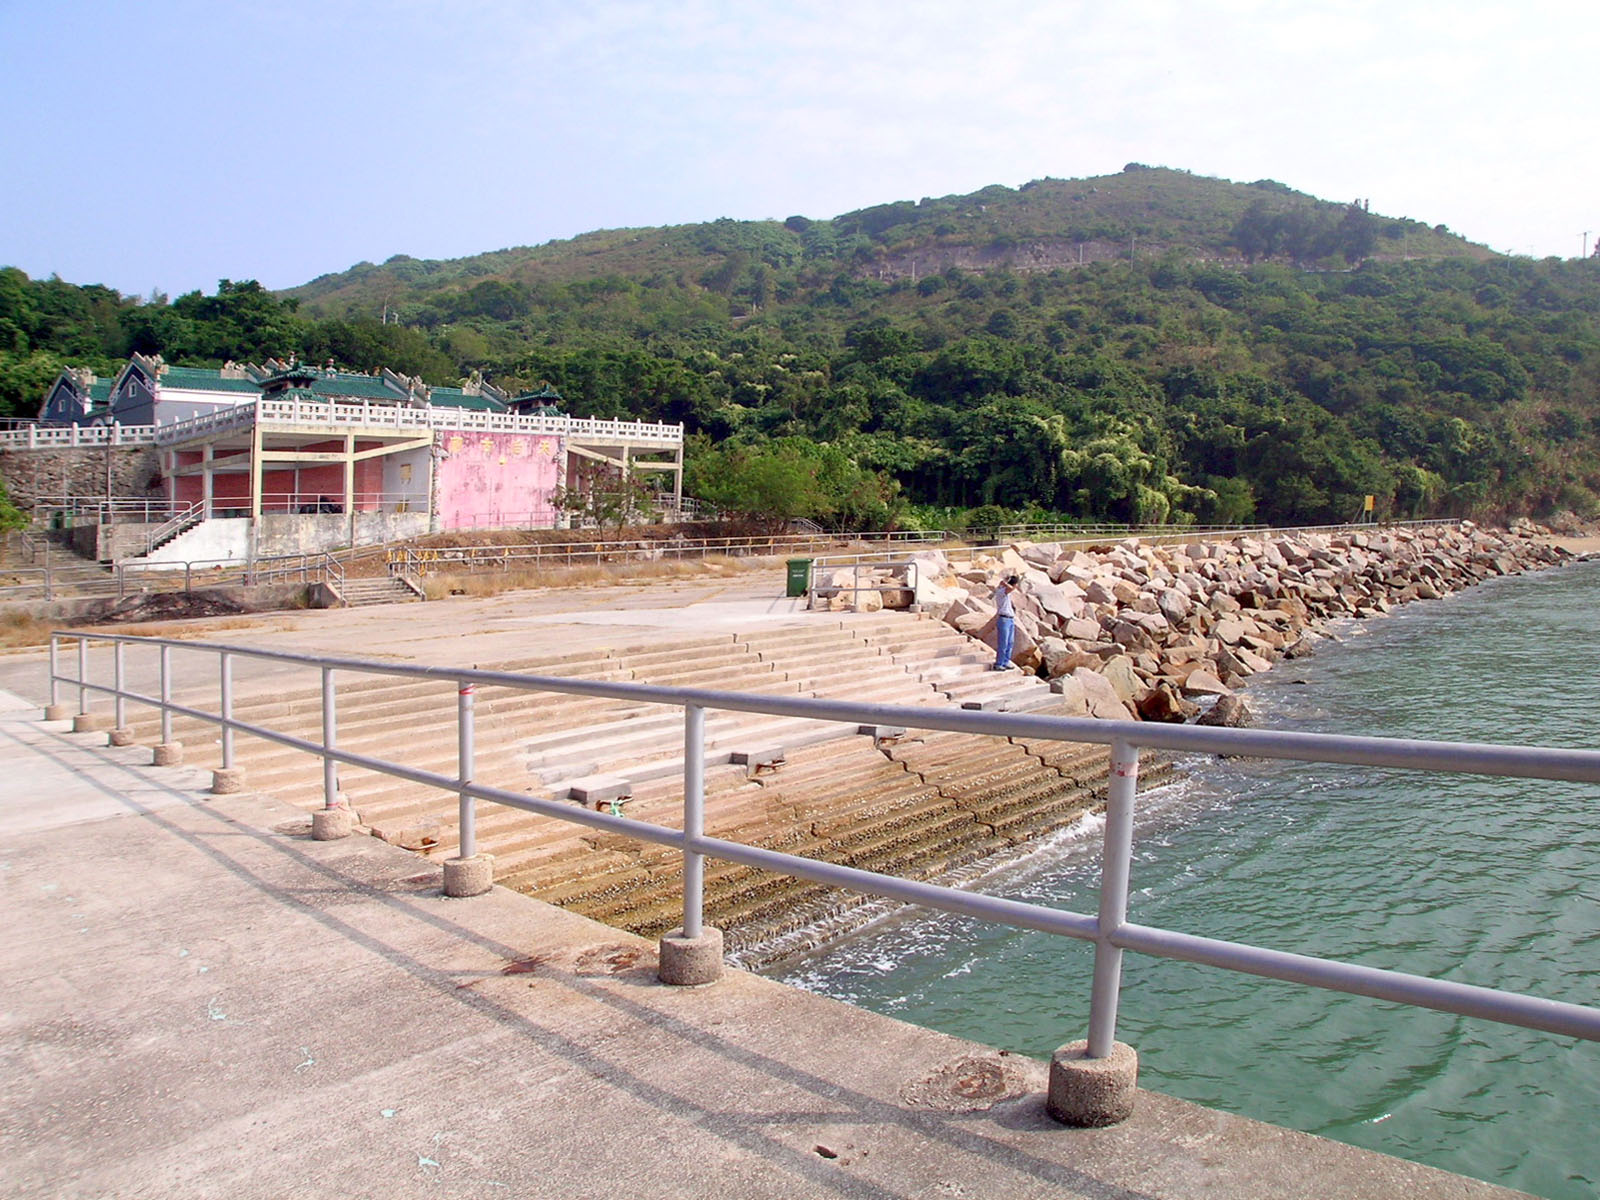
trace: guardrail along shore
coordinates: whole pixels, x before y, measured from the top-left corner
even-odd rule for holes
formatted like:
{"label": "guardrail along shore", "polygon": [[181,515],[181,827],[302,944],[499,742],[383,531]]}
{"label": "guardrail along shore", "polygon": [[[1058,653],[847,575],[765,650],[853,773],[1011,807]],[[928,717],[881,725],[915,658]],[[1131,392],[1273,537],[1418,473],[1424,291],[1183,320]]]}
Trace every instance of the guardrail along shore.
{"label": "guardrail along shore", "polygon": [[[476,850],[479,806],[506,806],[604,833],[669,847],[682,854],[682,924],[661,940],[661,979],[672,984],[711,984],[722,973],[722,933],[704,922],[705,861],[712,858],[906,903],[1090,942],[1096,945],[1087,1036],[1064,1045],[1052,1065],[1050,1109],[1060,1120],[1100,1125],[1125,1117],[1131,1108],[1137,1057],[1115,1038],[1123,954],[1142,953],[1590,1040],[1600,1040],[1600,1008],[1200,936],[1131,920],[1129,883],[1140,754],[1147,750],[1387,767],[1409,771],[1600,783],[1600,751],[1294,733],[847,702],[442,667],[426,667],[161,639],[58,630],[51,642],[49,718],[76,717],[79,729],[125,728],[129,704],[151,706],[160,713],[162,742],[152,752],[158,765],[182,754],[172,741],[172,718],[177,714],[218,727],[223,761],[213,787],[236,791],[235,739],[242,734],[292,747],[322,761],[324,806],[315,814],[315,837],[348,835],[353,821],[338,788],[341,765],[382,773],[458,797],[460,853],[445,863],[445,891],[453,895],[474,895],[492,886],[494,864]],[[706,835],[706,714],[721,710],[834,722],[858,730],[911,729],[1107,745],[1112,759],[1097,913],[1078,913],[873,872]],[[675,708],[683,713],[682,804],[676,827],[475,782],[475,693],[484,687],[614,699]],[[339,721],[360,712],[360,688],[339,694],[336,679],[424,679],[452,685],[457,735],[456,770],[447,774],[340,748]],[[307,738],[234,716],[232,665],[241,658],[267,661],[321,679],[321,737]],[[174,650],[183,652],[187,683],[198,660],[202,678],[215,682],[215,703],[175,702]],[[157,658],[158,694],[141,694],[126,685],[129,652]],[[90,643],[110,644],[114,666],[109,680],[89,677]],[[75,650],[76,673],[63,671],[63,646]]]}

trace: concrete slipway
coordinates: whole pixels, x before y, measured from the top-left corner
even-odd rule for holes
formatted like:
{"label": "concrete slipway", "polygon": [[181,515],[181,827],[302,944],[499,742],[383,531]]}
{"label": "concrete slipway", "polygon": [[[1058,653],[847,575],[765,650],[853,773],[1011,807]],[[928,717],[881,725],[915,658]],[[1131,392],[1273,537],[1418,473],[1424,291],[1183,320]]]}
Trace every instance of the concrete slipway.
{"label": "concrete slipway", "polygon": [[0,1197],[12,1197],[768,1197],[1491,1197],[1512,1192],[1144,1092],[1130,1122],[1105,1131],[1064,1130],[1043,1114],[1043,1065],[860,1011],[736,971],[709,989],[671,989],[655,983],[653,945],[504,890],[461,901],[440,896],[438,867],[371,838],[311,842],[305,815],[262,795],[211,797],[198,770],[148,767],[149,749],[105,747],[103,734],[71,734],[22,700],[0,692],[0,887],[8,931],[0,952]]}

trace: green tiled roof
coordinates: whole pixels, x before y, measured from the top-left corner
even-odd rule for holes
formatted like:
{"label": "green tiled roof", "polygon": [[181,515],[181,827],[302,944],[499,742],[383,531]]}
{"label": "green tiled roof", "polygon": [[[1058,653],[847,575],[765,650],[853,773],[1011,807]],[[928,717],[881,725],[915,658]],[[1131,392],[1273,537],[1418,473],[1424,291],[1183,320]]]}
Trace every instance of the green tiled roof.
{"label": "green tiled roof", "polygon": [[329,375],[325,374],[312,381],[311,389],[323,396],[344,398],[348,397],[378,399],[394,402],[407,399],[403,393],[390,386],[380,377],[339,374]]}
{"label": "green tiled roof", "polygon": [[433,387],[430,392],[429,401],[432,406],[501,413],[508,411],[505,405],[489,397],[478,395],[468,395],[461,388]]}
{"label": "green tiled roof", "polygon": [[98,404],[103,404],[109,401],[113,382],[111,379],[97,379],[89,386],[88,393],[91,401]]}
{"label": "green tiled roof", "polygon": [[236,392],[259,394],[261,388],[249,378],[224,378],[218,369],[182,367],[169,367],[159,375],[159,387],[221,392]]}

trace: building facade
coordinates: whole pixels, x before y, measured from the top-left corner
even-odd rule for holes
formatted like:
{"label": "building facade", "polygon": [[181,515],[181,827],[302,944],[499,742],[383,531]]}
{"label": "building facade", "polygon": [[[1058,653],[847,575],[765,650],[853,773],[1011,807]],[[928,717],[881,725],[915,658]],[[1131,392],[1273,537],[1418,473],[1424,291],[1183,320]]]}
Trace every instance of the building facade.
{"label": "building facade", "polygon": [[258,558],[267,551],[289,553],[456,530],[553,527],[564,522],[563,497],[575,488],[595,486],[596,475],[626,485],[649,478],[674,512],[682,500],[683,426],[574,418],[559,412],[560,397],[548,389],[513,398],[475,376],[460,387],[434,387],[389,371],[365,374],[284,362],[209,369],[176,367],[137,354],[96,398],[92,380],[65,372],[45,400],[36,425],[0,435],[9,449],[47,449],[54,446],[154,444],[159,455],[162,508],[169,519],[182,518],[188,529],[149,555],[194,562],[197,547],[213,559]]}

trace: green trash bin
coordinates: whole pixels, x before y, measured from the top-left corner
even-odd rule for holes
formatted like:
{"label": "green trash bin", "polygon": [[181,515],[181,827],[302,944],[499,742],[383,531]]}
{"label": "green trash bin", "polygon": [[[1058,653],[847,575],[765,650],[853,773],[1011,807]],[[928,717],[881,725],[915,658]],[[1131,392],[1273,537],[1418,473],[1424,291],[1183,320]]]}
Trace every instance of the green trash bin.
{"label": "green trash bin", "polygon": [[813,560],[808,558],[787,559],[787,586],[786,595],[792,598],[806,595],[809,587],[810,573]]}

